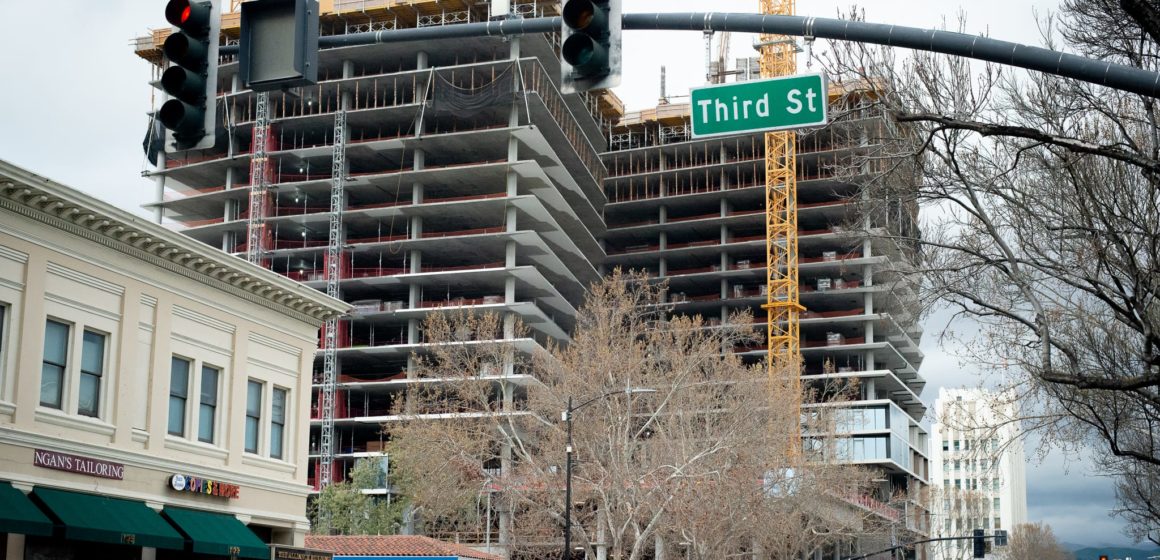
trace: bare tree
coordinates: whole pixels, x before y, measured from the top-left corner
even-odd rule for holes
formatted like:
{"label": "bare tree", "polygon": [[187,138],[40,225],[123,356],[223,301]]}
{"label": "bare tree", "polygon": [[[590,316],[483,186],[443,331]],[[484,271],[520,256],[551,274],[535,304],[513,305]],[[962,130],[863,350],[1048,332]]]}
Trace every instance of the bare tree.
{"label": "bare tree", "polygon": [[[1152,494],[1135,483],[1160,476],[1160,317],[1160,130],[1156,100],[1072,81],[929,53],[915,53],[902,60],[888,50],[837,42],[821,57],[832,77],[852,87],[873,91],[874,110],[889,112],[901,126],[886,129],[878,151],[861,153],[840,164],[850,171],[872,163],[895,170],[866,181],[871,233],[922,246],[926,301],[944,303],[979,325],[980,331],[964,352],[1001,378],[1000,384],[1015,390],[1026,414],[1020,419],[1026,429],[1040,431],[1048,443],[1069,448],[1092,445],[1101,471],[1122,478],[1120,501],[1132,535],[1160,542],[1160,519],[1149,501]],[[1152,9],[1142,3],[1111,0],[1065,0],[1058,15],[1041,20],[1046,46],[1155,71],[1160,69]],[[927,217],[921,238],[889,223],[891,204],[921,204]],[[915,168],[922,174],[918,185],[906,181]]]}
{"label": "bare tree", "polygon": [[[764,366],[745,365],[733,350],[755,340],[749,318],[738,314],[721,326],[710,327],[698,317],[674,317],[667,314],[663,287],[640,275],[616,273],[592,287],[569,345],[532,351],[520,330],[495,315],[433,315],[423,327],[432,352],[421,357],[421,376],[431,381],[410,394],[402,423],[387,425],[395,471],[404,473],[401,489],[410,496],[427,530],[480,528],[496,535],[513,554],[557,555],[563,532],[566,426],[560,421],[563,410],[573,406],[572,438],[574,451],[572,535],[575,543],[601,557],[633,560],[653,556],[716,558],[767,551],[779,557],[796,557],[872,529],[861,510],[853,505],[869,483],[869,475],[856,468],[809,460],[800,451],[800,395],[781,379],[771,380]],[[823,440],[829,430],[819,425],[806,428]]]}
{"label": "bare tree", "polygon": [[1004,560],[1074,560],[1074,555],[1063,547],[1057,540],[1050,526],[1042,523],[1034,524],[1021,524],[1015,527],[1010,534],[1008,546],[1004,549],[999,549],[998,556]]}

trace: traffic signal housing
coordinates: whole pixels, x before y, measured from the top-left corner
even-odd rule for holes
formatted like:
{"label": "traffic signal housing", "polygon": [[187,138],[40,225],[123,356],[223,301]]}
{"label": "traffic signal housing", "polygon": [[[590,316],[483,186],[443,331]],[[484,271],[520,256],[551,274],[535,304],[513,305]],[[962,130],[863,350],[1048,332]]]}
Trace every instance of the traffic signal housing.
{"label": "traffic signal housing", "polygon": [[162,50],[170,65],[161,75],[161,87],[170,97],[160,108],[156,117],[167,130],[166,151],[181,151],[211,147],[215,144],[218,45],[220,30],[220,0],[170,0],[165,7],[165,18],[178,29],[166,38]]}
{"label": "traffic signal housing", "polygon": [[973,558],[984,558],[986,551],[986,546],[984,535],[985,534],[983,529],[974,529],[973,534]]}
{"label": "traffic signal housing", "polygon": [[561,72],[561,92],[572,93],[590,90],[610,88],[620,84],[622,55],[621,40],[621,0],[565,0],[561,8],[562,19]]}

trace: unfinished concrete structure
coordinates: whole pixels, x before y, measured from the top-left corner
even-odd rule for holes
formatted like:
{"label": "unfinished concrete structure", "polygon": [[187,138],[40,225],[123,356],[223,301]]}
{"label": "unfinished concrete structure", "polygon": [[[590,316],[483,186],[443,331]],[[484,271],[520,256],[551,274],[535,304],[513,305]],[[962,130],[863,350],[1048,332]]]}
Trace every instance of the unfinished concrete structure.
{"label": "unfinished concrete structure", "polygon": [[[926,381],[917,373],[923,357],[917,345],[921,336],[912,282],[901,274],[918,255],[874,234],[915,232],[916,208],[900,204],[867,204],[861,183],[885,170],[857,162],[855,155],[869,153],[876,139],[886,137],[887,116],[872,108],[868,94],[855,87],[833,87],[829,99],[834,122],[829,128],[797,135],[797,193],[801,313],[800,323],[803,384],[819,401],[806,407],[840,407],[836,455],[842,460],[875,467],[882,473],[875,493],[858,503],[887,524],[922,535],[928,531],[928,514],[920,498],[928,482],[928,435],[919,423],[926,409],[918,397]],[[652,109],[625,114],[613,131],[607,153],[605,267],[641,268],[667,281],[675,312],[705,315],[710,325],[722,323],[736,310],[750,310],[760,328],[766,325],[765,226],[766,160],[762,133],[695,139],[690,136],[688,104],[662,104]],[[736,349],[756,361],[766,358],[766,346]]]}
{"label": "unfinished concrete structure", "polygon": [[[333,420],[333,457],[325,457],[323,413],[316,405],[311,452],[317,474],[325,460],[335,461],[331,479],[341,481],[357,456],[380,454],[380,422],[392,413],[392,404],[408,384],[408,359],[422,340],[419,324],[430,309],[452,307],[496,310],[531,327],[531,338],[520,343],[529,348],[552,339],[565,341],[585,285],[599,278],[603,166],[603,111],[615,111],[606,98],[561,97],[554,84],[558,70],[553,37],[540,35],[508,40],[486,38],[327,49],[320,54],[319,85],[291,93],[262,96],[239,88],[236,62],[225,62],[218,73],[226,135],[214,150],[162,159],[150,175],[158,181],[158,201],[151,205],[161,220],[175,222],[191,237],[243,257],[257,247],[262,265],[315,288],[326,289],[328,254],[336,255],[340,291],[357,311],[337,325]],[[487,7],[461,0],[434,2],[340,2],[323,9],[322,33],[344,33],[384,27],[447,24],[487,19]],[[138,42],[138,54],[155,61],[159,36]],[[515,12],[542,15],[556,6],[516,3]],[[508,379],[502,385],[508,399],[520,391],[520,382]],[[319,360],[316,393],[325,389],[326,364]],[[255,175],[255,152],[265,152],[264,169]],[[259,185],[265,199],[259,207],[250,203]],[[258,123],[261,111],[267,112],[264,132]],[[226,22],[227,37],[237,30]]]}
{"label": "unfinished concrete structure", "polygon": [[[324,336],[318,359],[310,449],[315,486],[343,478],[358,457],[382,457],[381,423],[392,419],[399,396],[414,382],[410,355],[424,343],[420,323],[433,309],[497,310],[530,326],[532,336],[515,344],[527,351],[550,340],[566,341],[585,286],[615,266],[645,269],[668,281],[677,310],[722,319],[733,309],[748,308],[760,319],[765,316],[765,147],[760,133],[696,141],[688,138],[687,106],[666,104],[628,115],[613,94],[560,96],[554,37],[535,35],[518,39],[480,38],[327,49],[320,53],[319,85],[285,94],[257,95],[238,85],[236,64],[227,60],[218,76],[224,136],[214,150],[163,158],[150,173],[157,181],[156,218],[177,224],[185,234],[322,290],[335,286],[357,311]],[[842,129],[797,137],[801,296],[801,349],[806,383],[828,393],[841,388],[848,417],[841,457],[882,469],[878,496],[856,500],[858,506],[899,527],[923,533],[927,517],[916,501],[927,477],[926,434],[917,424],[921,416],[918,331],[907,286],[889,275],[892,267],[914,256],[851,230],[857,221],[868,227],[913,227],[913,209],[898,208],[896,216],[857,216],[858,177],[834,177],[832,163],[886,122],[882,114],[859,114],[859,96],[834,94],[835,113],[849,112]],[[488,6],[460,0],[338,0],[322,3],[322,34],[482,21]],[[495,385],[504,398],[518,399],[527,380],[496,364]],[[162,30],[137,42],[137,54],[159,65]],[[516,15],[552,15],[557,1],[513,2]],[[226,14],[222,27],[228,41],[237,40],[237,14]],[[738,348],[755,361],[766,357],[766,348]]]}

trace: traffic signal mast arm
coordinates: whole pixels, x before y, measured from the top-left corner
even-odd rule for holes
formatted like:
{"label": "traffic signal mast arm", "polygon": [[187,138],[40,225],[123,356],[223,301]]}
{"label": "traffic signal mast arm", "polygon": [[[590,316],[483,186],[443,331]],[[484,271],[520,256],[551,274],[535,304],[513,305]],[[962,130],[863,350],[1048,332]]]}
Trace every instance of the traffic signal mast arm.
{"label": "traffic signal mast arm", "polygon": [[[1041,48],[988,38],[945,31],[826,18],[730,13],[679,13],[665,14],[635,13],[622,15],[622,30],[721,31],[774,34],[843,40],[943,53],[999,63],[1079,80],[1160,99],[1160,73]],[[319,38],[319,46],[326,48],[367,44],[485,36],[509,36],[558,31],[563,22],[560,16],[496,21],[326,36]],[[238,46],[221,46],[221,54],[237,54]]]}

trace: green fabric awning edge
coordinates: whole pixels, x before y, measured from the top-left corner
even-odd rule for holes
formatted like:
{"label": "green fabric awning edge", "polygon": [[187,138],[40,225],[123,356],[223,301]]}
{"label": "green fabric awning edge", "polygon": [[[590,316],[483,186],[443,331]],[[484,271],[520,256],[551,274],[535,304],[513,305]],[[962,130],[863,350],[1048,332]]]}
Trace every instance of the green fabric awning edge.
{"label": "green fabric awning edge", "polygon": [[146,547],[180,550],[184,549],[184,538],[160,515],[142,502],[118,498],[81,493],[37,486],[31,495],[50,511],[64,526],[64,536],[71,539],[116,544],[127,544]]}
{"label": "green fabric awning edge", "polygon": [[0,481],[0,532],[39,536],[52,536],[54,524],[24,493],[14,487],[8,482]]}
{"label": "green fabric awning edge", "polygon": [[259,538],[244,524],[236,518],[230,515],[170,506],[166,506],[161,514],[187,536],[192,543],[192,552],[225,556],[235,555],[240,558],[267,559],[270,555],[268,545]]}

